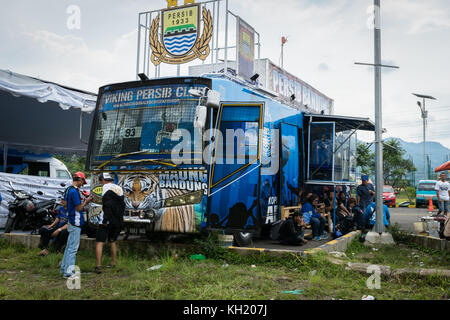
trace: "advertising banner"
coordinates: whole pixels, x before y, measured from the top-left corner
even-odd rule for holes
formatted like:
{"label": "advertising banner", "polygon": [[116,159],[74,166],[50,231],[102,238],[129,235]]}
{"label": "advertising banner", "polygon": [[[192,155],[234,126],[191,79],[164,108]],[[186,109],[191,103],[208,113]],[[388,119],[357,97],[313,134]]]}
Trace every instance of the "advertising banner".
{"label": "advertising banner", "polygon": [[238,60],[237,69],[238,75],[248,80],[254,75],[255,44],[255,33],[254,29],[239,17],[237,17],[237,54],[237,62]]}
{"label": "advertising banner", "polygon": [[[269,89],[278,94],[280,98],[295,104],[302,108],[307,105],[307,111],[317,113],[332,114],[332,100],[321,93],[298,78],[294,76],[270,62],[269,63],[269,68],[268,83]],[[291,101],[293,95],[295,95],[295,100]]]}

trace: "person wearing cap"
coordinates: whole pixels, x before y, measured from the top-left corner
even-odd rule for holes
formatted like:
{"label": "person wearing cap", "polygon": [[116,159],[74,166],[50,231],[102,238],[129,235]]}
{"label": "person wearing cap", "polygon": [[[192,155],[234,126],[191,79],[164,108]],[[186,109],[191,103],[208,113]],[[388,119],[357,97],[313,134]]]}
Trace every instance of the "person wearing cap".
{"label": "person wearing cap", "polygon": [[362,180],[362,184],[357,187],[357,204],[363,211],[373,202],[373,198],[375,194],[375,189],[373,185],[369,182],[369,178],[368,176],[364,174],[361,178]]}
{"label": "person wearing cap", "polygon": [[125,208],[124,194],[122,188],[114,183],[114,179],[110,173],[102,173],[99,178],[99,179],[103,186],[102,197],[102,205],[103,209],[102,216],[102,220],[99,226],[96,237],[96,253],[97,265],[94,271],[99,275],[102,271],[102,254],[104,243],[108,240],[111,250],[111,264],[108,266],[111,268],[115,267],[116,263],[117,250],[116,243],[118,236],[119,236],[123,226],[123,219]]}
{"label": "person wearing cap", "polygon": [[79,188],[87,183],[85,175],[81,172],[78,172],[73,175],[73,185],[66,189],[63,199],[67,206],[67,213],[68,219],[67,230],[69,234],[63,259],[61,265],[61,273],[63,273],[66,278],[74,275],[75,271],[76,256],[79,246],[82,225],[84,225],[83,211],[86,205],[93,201],[92,195],[83,201],[82,202]]}

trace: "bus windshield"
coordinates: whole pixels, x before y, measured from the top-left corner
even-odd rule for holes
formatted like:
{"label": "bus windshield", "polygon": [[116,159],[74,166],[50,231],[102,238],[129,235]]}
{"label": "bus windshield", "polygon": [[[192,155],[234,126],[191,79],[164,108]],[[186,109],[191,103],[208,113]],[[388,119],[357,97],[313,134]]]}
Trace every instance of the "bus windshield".
{"label": "bus windshield", "polygon": [[[194,86],[183,84],[171,84],[105,91],[102,95],[99,95],[100,102],[98,107],[93,130],[93,135],[89,149],[89,161],[91,169],[96,165],[115,159],[110,165],[123,163],[128,158],[124,155],[134,153],[145,154],[144,158],[159,159],[170,159],[172,149],[182,141],[186,142],[188,132],[194,139],[194,126],[195,110],[198,103],[198,98],[191,97],[188,92]],[[201,89],[206,86],[196,85],[194,89]]]}

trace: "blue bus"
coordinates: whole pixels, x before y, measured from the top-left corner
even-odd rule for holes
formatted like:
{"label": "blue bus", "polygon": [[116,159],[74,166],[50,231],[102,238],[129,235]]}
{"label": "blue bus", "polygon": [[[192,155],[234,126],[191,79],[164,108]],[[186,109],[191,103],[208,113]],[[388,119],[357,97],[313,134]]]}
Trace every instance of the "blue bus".
{"label": "blue bus", "polygon": [[280,208],[297,206],[299,202],[299,190],[326,185],[354,185],[356,181],[356,130],[374,131],[374,125],[369,119],[309,113],[280,100],[273,94],[255,85],[224,74],[211,74],[200,77],[180,77],[138,81],[108,85],[100,88],[89,143],[86,169],[93,174],[93,194],[101,195],[101,187],[98,183],[98,175],[102,172],[114,173],[115,181],[124,189],[126,205],[126,234],[182,233],[197,233],[210,230],[220,230],[228,234],[233,234],[238,245],[245,245],[254,237],[263,236],[273,223],[281,219]]}

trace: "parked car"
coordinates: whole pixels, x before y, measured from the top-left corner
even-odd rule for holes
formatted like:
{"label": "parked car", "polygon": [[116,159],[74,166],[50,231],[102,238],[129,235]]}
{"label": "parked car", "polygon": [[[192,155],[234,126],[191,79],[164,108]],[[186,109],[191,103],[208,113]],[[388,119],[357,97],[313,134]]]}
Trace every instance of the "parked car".
{"label": "parked car", "polygon": [[397,192],[395,192],[392,186],[384,186],[383,189],[383,203],[389,207],[396,207],[396,198]]}
{"label": "parked car", "polygon": [[438,201],[437,194],[435,188],[435,186],[437,182],[436,180],[420,180],[416,190],[416,208],[425,207],[429,206],[429,199],[431,196],[433,203],[433,205],[437,206],[438,205]]}

